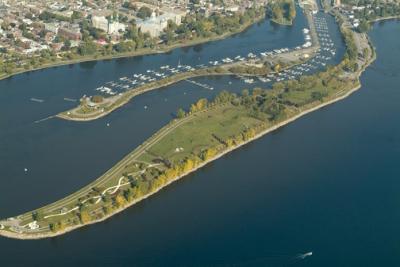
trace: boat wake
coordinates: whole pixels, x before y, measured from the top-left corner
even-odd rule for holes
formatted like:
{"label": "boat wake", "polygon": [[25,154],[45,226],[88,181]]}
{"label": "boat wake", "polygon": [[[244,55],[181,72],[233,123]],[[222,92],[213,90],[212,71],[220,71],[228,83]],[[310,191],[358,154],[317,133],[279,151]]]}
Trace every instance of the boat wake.
{"label": "boat wake", "polygon": [[301,254],[300,254],[296,257],[300,259],[306,259],[304,258],[309,257],[313,255],[313,252],[309,252]]}
{"label": "boat wake", "polygon": [[239,261],[214,264],[211,266],[291,266],[304,260],[304,259],[313,255],[313,252],[305,252],[307,253],[295,254],[297,255],[289,254],[269,254],[263,257],[240,260]]}

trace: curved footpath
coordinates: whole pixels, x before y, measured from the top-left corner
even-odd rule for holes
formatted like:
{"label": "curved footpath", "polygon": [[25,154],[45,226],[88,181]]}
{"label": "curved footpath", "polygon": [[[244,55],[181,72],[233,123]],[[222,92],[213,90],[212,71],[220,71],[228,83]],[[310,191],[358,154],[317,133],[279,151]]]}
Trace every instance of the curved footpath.
{"label": "curved footpath", "polygon": [[63,230],[58,232],[34,233],[19,233],[2,230],[0,228],[0,235],[11,238],[22,239],[36,239],[47,238],[61,235],[81,227],[103,221],[148,197],[158,192],[170,184],[195,171],[213,161],[236,149],[265,135],[307,114],[346,98],[359,89],[361,86],[359,79],[361,75],[365,70],[376,58],[375,50],[370,41],[369,44],[372,52],[368,60],[363,65],[360,70],[355,73],[358,83],[355,87],[349,90],[342,90],[337,93],[334,98],[314,106],[310,106],[308,109],[304,110],[290,118],[275,125],[267,129],[248,140],[232,148],[225,150],[221,153],[202,163],[195,168],[181,175],[174,178],[164,185],[145,195],[131,202],[126,205],[115,210],[111,213],[99,219],[91,221],[87,223],[68,227]]}

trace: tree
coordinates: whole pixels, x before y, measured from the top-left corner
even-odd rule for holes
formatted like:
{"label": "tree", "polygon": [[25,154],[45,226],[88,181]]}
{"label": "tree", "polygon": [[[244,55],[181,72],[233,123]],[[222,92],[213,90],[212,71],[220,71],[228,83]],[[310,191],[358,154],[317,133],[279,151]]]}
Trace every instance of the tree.
{"label": "tree", "polygon": [[152,15],[152,11],[149,7],[143,6],[137,11],[136,16],[142,19],[144,19],[148,18]]}
{"label": "tree", "polygon": [[324,96],[326,96],[323,93],[318,91],[315,91],[311,93],[311,98],[316,101],[322,101]]}
{"label": "tree", "polygon": [[83,16],[83,14],[82,13],[77,11],[73,11],[73,15],[72,13],[71,18],[73,20],[82,18]]}
{"label": "tree", "polygon": [[97,47],[95,43],[92,41],[88,40],[83,43],[83,44],[79,46],[78,51],[79,54],[83,56],[87,55],[91,55],[95,53],[97,49]]}
{"label": "tree", "polygon": [[138,39],[138,30],[136,26],[134,25],[130,25],[126,31],[125,36],[126,39],[136,40],[137,37]]}
{"label": "tree", "polygon": [[91,218],[88,212],[89,211],[83,210],[78,214],[78,215],[81,222],[83,224],[87,223],[91,221]]}
{"label": "tree", "polygon": [[121,5],[125,8],[133,10],[136,10],[136,6],[132,3],[129,1],[127,1],[125,2]]}
{"label": "tree", "polygon": [[126,200],[123,195],[119,194],[118,194],[115,199],[115,203],[117,207],[121,207],[125,205],[126,204]]}
{"label": "tree", "polygon": [[64,48],[67,50],[69,50],[71,46],[71,41],[67,39],[67,40],[64,41]]}
{"label": "tree", "polygon": [[167,44],[171,44],[174,41],[175,37],[175,32],[174,34],[173,30],[169,29],[167,29],[165,33],[165,41]]}
{"label": "tree", "polygon": [[96,95],[91,97],[91,101],[94,103],[99,103],[103,102],[104,99],[103,96],[99,95]]}
{"label": "tree", "polygon": [[204,98],[200,99],[196,102],[196,107],[198,111],[204,110],[207,106],[208,102],[208,100]]}
{"label": "tree", "polygon": [[118,52],[127,52],[135,50],[135,46],[136,46],[135,42],[131,41],[126,41],[124,42],[120,42],[114,46],[114,50]]}
{"label": "tree", "polygon": [[241,93],[241,95],[245,97],[248,96],[249,96],[249,90],[247,89],[243,89]]}
{"label": "tree", "polygon": [[123,191],[124,198],[127,200],[125,201],[131,201],[134,195],[131,189],[129,188]]}
{"label": "tree", "polygon": [[185,173],[186,173],[192,170],[195,166],[195,162],[193,160],[188,158],[188,159],[185,160],[182,165],[182,172]]}
{"label": "tree", "polygon": [[364,33],[370,30],[370,25],[368,21],[366,20],[362,20],[360,23],[359,28],[358,26],[358,30],[363,33]]}
{"label": "tree", "polygon": [[43,217],[42,213],[38,211],[34,211],[33,213],[32,211],[32,219],[35,221],[39,221],[43,219]]}
{"label": "tree", "polygon": [[179,118],[180,119],[186,116],[186,112],[181,108],[179,108],[177,112],[177,116],[176,114],[177,118]]}
{"label": "tree", "polygon": [[50,230],[54,232],[56,232],[64,230],[66,226],[64,222],[62,221],[60,221],[56,223],[50,223],[49,226]]}
{"label": "tree", "polygon": [[206,161],[210,159],[216,155],[217,153],[216,149],[211,147],[212,148],[209,148],[203,151],[202,156],[203,161]]}

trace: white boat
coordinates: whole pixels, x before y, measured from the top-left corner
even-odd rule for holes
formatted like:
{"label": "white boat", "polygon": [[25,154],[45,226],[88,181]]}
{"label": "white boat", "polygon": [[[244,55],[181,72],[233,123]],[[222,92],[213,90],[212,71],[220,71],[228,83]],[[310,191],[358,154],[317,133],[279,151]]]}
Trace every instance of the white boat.
{"label": "white boat", "polygon": [[259,80],[262,82],[267,83],[265,82],[270,82],[270,79],[262,77],[259,77]]}
{"label": "white boat", "polygon": [[29,100],[40,103],[44,102],[44,100],[42,99],[32,98]]}

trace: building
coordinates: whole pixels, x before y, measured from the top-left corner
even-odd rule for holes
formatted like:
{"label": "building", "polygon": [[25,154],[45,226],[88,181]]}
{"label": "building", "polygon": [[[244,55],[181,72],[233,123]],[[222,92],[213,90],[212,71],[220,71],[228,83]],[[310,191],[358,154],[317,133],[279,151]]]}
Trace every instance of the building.
{"label": "building", "polygon": [[125,31],[126,27],[125,24],[117,22],[118,21],[113,21],[108,24],[108,34],[115,34],[119,32],[120,31]]}
{"label": "building", "polygon": [[168,26],[168,21],[171,21],[178,25],[180,25],[184,12],[166,12],[159,16],[156,16],[155,12],[153,12],[151,18],[150,18],[146,20],[137,20],[137,27],[144,33],[149,33],[151,37],[159,37],[167,26]]}
{"label": "building", "polygon": [[237,5],[231,5],[233,6],[226,7],[225,10],[229,12],[236,13],[234,12],[238,12],[240,7]]}
{"label": "building", "polygon": [[118,18],[114,21],[109,22],[104,16],[93,16],[92,19],[92,26],[95,28],[100,29],[108,33],[109,34],[115,34],[119,32],[120,31],[125,31],[126,27],[125,24],[118,22]]}
{"label": "building", "polygon": [[45,26],[45,30],[53,33],[57,34],[59,29],[59,23],[45,23],[44,26]]}
{"label": "building", "polygon": [[95,28],[100,29],[106,32],[108,32],[108,20],[103,16],[93,16],[92,19],[92,26]]}
{"label": "building", "polygon": [[70,40],[75,40],[77,41],[82,39],[82,34],[81,34],[79,25],[67,25],[69,26],[61,27],[60,27],[58,31],[58,35]]}

